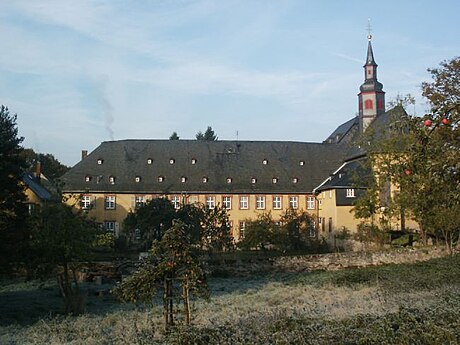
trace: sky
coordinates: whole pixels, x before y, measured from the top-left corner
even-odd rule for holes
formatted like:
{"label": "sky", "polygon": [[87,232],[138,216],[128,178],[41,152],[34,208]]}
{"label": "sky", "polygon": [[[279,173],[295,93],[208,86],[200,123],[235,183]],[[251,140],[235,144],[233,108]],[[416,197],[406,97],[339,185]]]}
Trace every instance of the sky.
{"label": "sky", "polygon": [[460,55],[460,26],[458,20],[459,0],[389,0],[383,1],[333,0],[324,1],[296,0],[77,0],[0,0],[0,103],[8,106],[10,113],[17,114],[18,133],[25,138],[23,145],[42,153],[51,153],[64,164],[72,166],[81,159],[81,150],[93,151],[102,141],[129,139],[167,139],[175,130],[182,139],[194,139],[197,132],[211,126],[221,140],[271,140],[321,142],[339,125],[357,114],[357,94],[364,79],[363,65],[366,57],[369,18],[374,56],[378,66],[378,80],[383,83],[387,103],[399,95],[411,94],[418,102],[407,111],[420,115],[429,109],[421,94],[421,82],[432,79],[426,68],[436,68],[440,62]]}

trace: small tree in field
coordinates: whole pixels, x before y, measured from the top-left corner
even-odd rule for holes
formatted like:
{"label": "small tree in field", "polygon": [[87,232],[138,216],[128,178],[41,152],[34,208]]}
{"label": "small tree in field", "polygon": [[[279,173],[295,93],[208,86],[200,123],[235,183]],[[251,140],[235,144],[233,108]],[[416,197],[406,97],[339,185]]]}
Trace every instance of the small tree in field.
{"label": "small tree in field", "polygon": [[123,281],[115,288],[114,293],[124,301],[151,303],[154,296],[159,292],[163,294],[163,309],[164,323],[166,330],[175,324],[176,310],[173,303],[179,299],[183,301],[183,312],[185,323],[190,325],[191,319],[190,294],[201,297],[208,298],[209,294],[204,272],[197,257],[197,252],[190,242],[189,230],[186,224],[179,220],[174,220],[172,227],[166,231],[161,240],[154,242],[148,256],[141,265],[137,272]]}
{"label": "small tree in field", "polygon": [[65,313],[79,314],[84,311],[84,296],[81,294],[75,274],[76,264],[79,260],[87,260],[94,240],[98,232],[98,228],[96,224],[86,219],[84,214],[79,213],[75,213],[71,206],[61,203],[55,203],[51,204],[45,204],[35,216],[33,222],[31,238],[32,261],[31,264],[34,269],[57,270],[59,287],[65,303]]}

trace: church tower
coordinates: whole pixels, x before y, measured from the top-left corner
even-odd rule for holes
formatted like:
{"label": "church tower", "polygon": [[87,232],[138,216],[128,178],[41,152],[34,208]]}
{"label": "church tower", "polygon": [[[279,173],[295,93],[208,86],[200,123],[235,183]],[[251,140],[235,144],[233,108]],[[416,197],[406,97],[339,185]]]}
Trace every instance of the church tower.
{"label": "church tower", "polygon": [[375,117],[385,113],[385,94],[382,83],[378,82],[377,77],[377,65],[374,59],[371,41],[373,35],[369,34],[368,37],[368,46],[366,63],[364,64],[365,79],[364,83],[360,86],[360,93],[358,94],[359,104],[359,124],[360,132],[362,133]]}

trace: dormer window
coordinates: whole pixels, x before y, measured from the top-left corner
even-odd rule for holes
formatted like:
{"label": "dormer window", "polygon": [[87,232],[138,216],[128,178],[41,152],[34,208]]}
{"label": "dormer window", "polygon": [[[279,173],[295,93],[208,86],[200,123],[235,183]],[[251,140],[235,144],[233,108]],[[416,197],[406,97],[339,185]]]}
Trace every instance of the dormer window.
{"label": "dormer window", "polygon": [[299,166],[304,166],[305,165],[305,161],[301,160],[300,162],[299,160]]}
{"label": "dormer window", "polygon": [[279,178],[275,177],[273,178],[272,179],[272,183],[274,184],[278,183],[278,179]]}
{"label": "dormer window", "polygon": [[174,163],[175,165],[175,159],[171,158],[169,161],[169,164],[173,165]]}
{"label": "dormer window", "polygon": [[292,183],[297,184],[298,182],[298,178],[297,177],[293,177],[292,179]]}
{"label": "dormer window", "polygon": [[91,180],[91,176],[87,175],[86,177],[85,175],[85,182],[90,182]]}
{"label": "dormer window", "polygon": [[109,183],[111,184],[115,184],[115,176],[109,176]]}
{"label": "dormer window", "polygon": [[181,180],[181,183],[186,183],[187,179],[186,177],[182,176],[180,180]]}
{"label": "dormer window", "polygon": [[232,178],[231,177],[227,177],[226,181],[228,183],[226,184],[231,184],[232,182]]}
{"label": "dormer window", "polygon": [[262,163],[263,165],[267,165],[268,164],[268,160],[267,159],[263,159]]}
{"label": "dormer window", "polygon": [[208,181],[208,177],[202,177],[202,181],[203,183],[207,183]]}
{"label": "dormer window", "polygon": [[135,178],[135,182],[137,183],[141,182],[141,177],[140,176],[136,176]]}
{"label": "dormer window", "polygon": [[164,177],[162,176],[158,176],[157,181],[161,183],[162,182],[164,182]]}
{"label": "dormer window", "polygon": [[97,161],[98,166],[99,165],[102,165],[103,163],[103,159],[99,158]]}
{"label": "dormer window", "polygon": [[194,165],[196,164],[197,160],[194,158],[191,159],[191,164]]}
{"label": "dormer window", "polygon": [[257,182],[257,178],[253,177],[251,179],[251,183],[254,184],[258,183]]}
{"label": "dormer window", "polygon": [[154,162],[153,161],[150,157],[148,160],[147,158],[147,164],[150,165]]}

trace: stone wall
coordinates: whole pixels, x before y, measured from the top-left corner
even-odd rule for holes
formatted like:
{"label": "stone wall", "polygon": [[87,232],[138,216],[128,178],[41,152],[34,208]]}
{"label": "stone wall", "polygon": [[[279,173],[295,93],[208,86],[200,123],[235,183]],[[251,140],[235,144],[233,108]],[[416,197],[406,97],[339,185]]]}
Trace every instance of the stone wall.
{"label": "stone wall", "polygon": [[444,247],[430,247],[428,248],[404,248],[375,252],[356,252],[334,253],[296,256],[288,256],[269,258],[261,258],[245,261],[240,261],[233,263],[219,263],[219,265],[212,265],[210,269],[212,273],[222,272],[226,272],[230,275],[248,275],[266,272],[305,272],[317,270],[336,270],[350,268],[363,267],[387,264],[394,264],[413,263],[442,257],[448,255]]}

